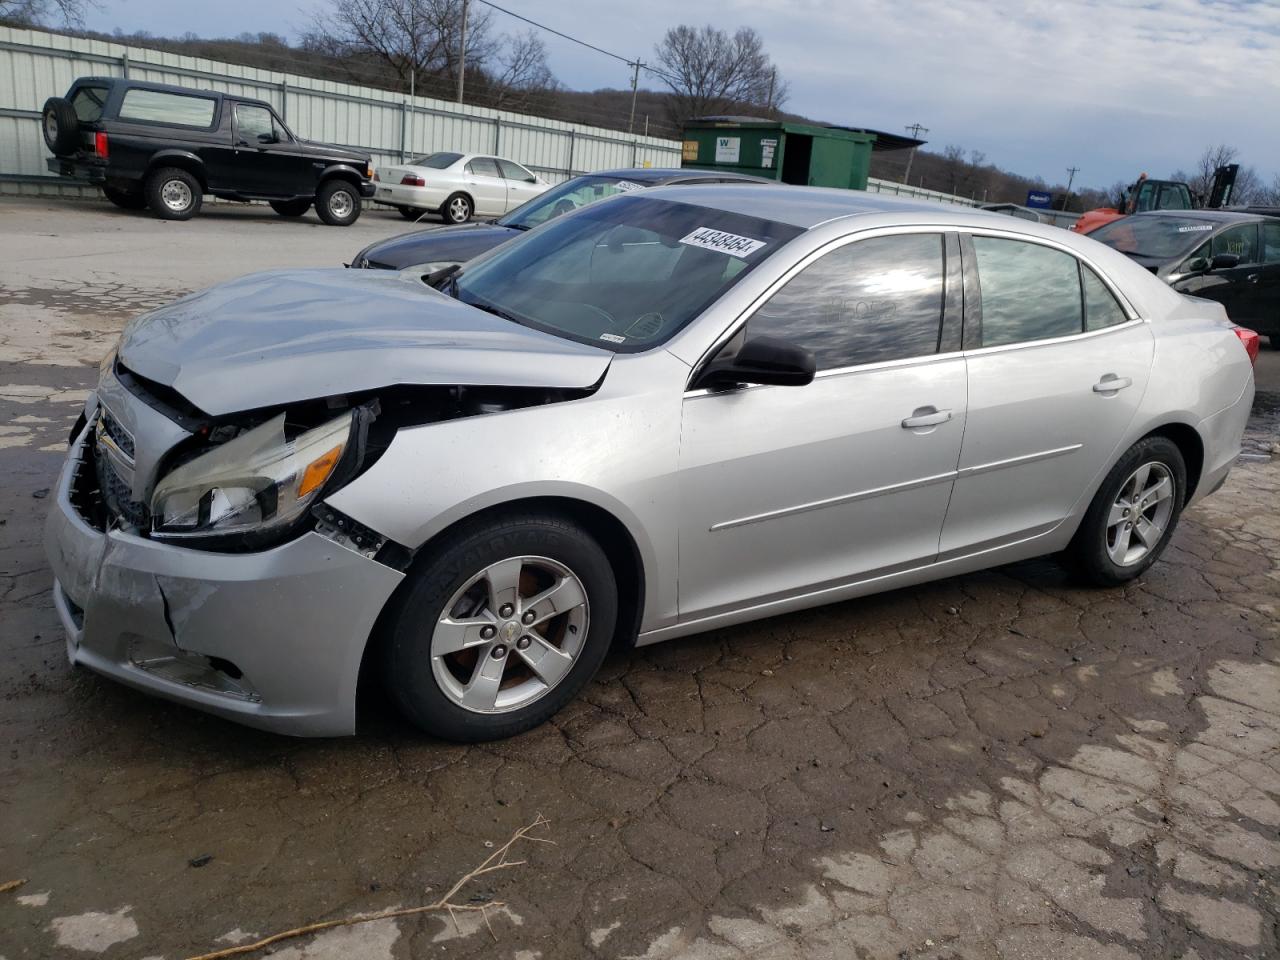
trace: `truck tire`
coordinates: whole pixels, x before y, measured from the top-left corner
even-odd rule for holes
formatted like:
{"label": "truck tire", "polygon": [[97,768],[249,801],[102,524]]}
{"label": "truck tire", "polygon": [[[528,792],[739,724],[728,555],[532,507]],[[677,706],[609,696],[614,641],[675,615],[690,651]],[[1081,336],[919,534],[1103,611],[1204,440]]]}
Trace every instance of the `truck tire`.
{"label": "truck tire", "polygon": [[361,200],[357,188],[347,181],[339,179],[329,179],[322,184],[315,199],[316,213],[325,224],[336,226],[349,226],[357,220],[361,212]]}
{"label": "truck tire", "polygon": [[301,217],[310,208],[312,201],[308,199],[294,199],[296,200],[270,201],[271,208],[279,215],[287,217]]}
{"label": "truck tire", "polygon": [[119,208],[127,210],[141,210],[147,206],[147,199],[142,190],[127,190],[105,184],[102,189],[106,199]]}
{"label": "truck tire", "polygon": [[189,172],[180,168],[170,167],[157,169],[149,175],[146,181],[145,194],[148,206],[156,216],[162,219],[181,221],[188,220],[198,212],[202,203],[202,188],[198,180]]}
{"label": "truck tire", "polygon": [[79,149],[80,143],[79,120],[70,102],[63,98],[55,97],[46,100],[42,112],[42,132],[47,146],[57,157],[73,154]]}

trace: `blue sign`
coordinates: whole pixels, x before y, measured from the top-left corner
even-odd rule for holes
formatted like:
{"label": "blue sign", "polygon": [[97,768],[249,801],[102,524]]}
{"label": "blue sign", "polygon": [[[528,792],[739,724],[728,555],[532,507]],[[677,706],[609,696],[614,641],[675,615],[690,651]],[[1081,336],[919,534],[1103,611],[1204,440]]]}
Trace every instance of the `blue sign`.
{"label": "blue sign", "polygon": [[1032,190],[1028,192],[1026,202],[1026,207],[1041,209],[1049,209],[1052,204],[1052,195],[1048,192]]}

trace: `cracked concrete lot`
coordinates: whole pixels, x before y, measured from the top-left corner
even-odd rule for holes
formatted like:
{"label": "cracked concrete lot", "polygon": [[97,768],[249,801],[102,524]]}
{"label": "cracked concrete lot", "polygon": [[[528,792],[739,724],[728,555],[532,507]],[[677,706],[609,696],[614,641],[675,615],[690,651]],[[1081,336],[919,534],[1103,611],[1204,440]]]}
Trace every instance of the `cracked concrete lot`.
{"label": "cracked concrete lot", "polygon": [[288,223],[268,213],[219,206],[188,224],[166,224],[92,203],[0,202],[0,730],[0,881],[27,881],[0,896],[0,957],[182,958],[306,923],[430,902],[539,812],[551,819],[547,843],[520,847],[525,865],[480,877],[457,902],[507,904],[481,913],[382,920],[277,944],[274,958],[770,958],[1210,959],[1280,957],[1280,457],[1271,458],[1280,401],[1280,353],[1263,351],[1258,404],[1244,457],[1223,490],[1188,513],[1163,561],[1126,590],[1079,589],[1050,560],[1026,563],[613,656],[582,698],[544,728],[510,741],[468,748],[424,740],[369,696],[360,736],[339,741],[297,741],[261,734],[137,694],[66,664],[40,532],[67,431],[99,359],[128,315],[187,290],[261,266],[339,263],[375,237],[402,229],[394,215],[368,214],[351,231]]}

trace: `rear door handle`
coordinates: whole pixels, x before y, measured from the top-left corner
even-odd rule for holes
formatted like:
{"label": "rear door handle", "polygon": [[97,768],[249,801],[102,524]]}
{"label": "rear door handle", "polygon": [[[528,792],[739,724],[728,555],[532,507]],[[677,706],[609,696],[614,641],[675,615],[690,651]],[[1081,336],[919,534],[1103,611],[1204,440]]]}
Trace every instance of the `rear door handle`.
{"label": "rear door handle", "polygon": [[939,410],[931,406],[916,409],[911,416],[901,421],[902,429],[913,429],[934,426],[950,421],[952,417],[952,411],[948,409]]}
{"label": "rear door handle", "polygon": [[1100,394],[1111,393],[1115,393],[1132,385],[1132,380],[1128,377],[1118,377],[1113,374],[1107,374],[1102,377],[1100,381],[1093,386],[1093,391]]}

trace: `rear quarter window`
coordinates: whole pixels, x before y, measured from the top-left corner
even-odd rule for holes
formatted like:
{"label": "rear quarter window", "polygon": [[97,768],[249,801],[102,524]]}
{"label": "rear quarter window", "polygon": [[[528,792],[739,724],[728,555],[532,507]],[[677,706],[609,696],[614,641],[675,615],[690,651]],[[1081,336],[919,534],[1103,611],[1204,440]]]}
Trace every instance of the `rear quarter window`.
{"label": "rear quarter window", "polygon": [[105,103],[109,92],[108,88],[99,86],[83,86],[78,88],[72,96],[70,101],[79,121],[89,123],[96,122],[101,118]]}
{"label": "rear quarter window", "polygon": [[217,103],[213,98],[134,88],[126,92],[119,111],[119,119],[131,120],[208,129],[212,125]]}

